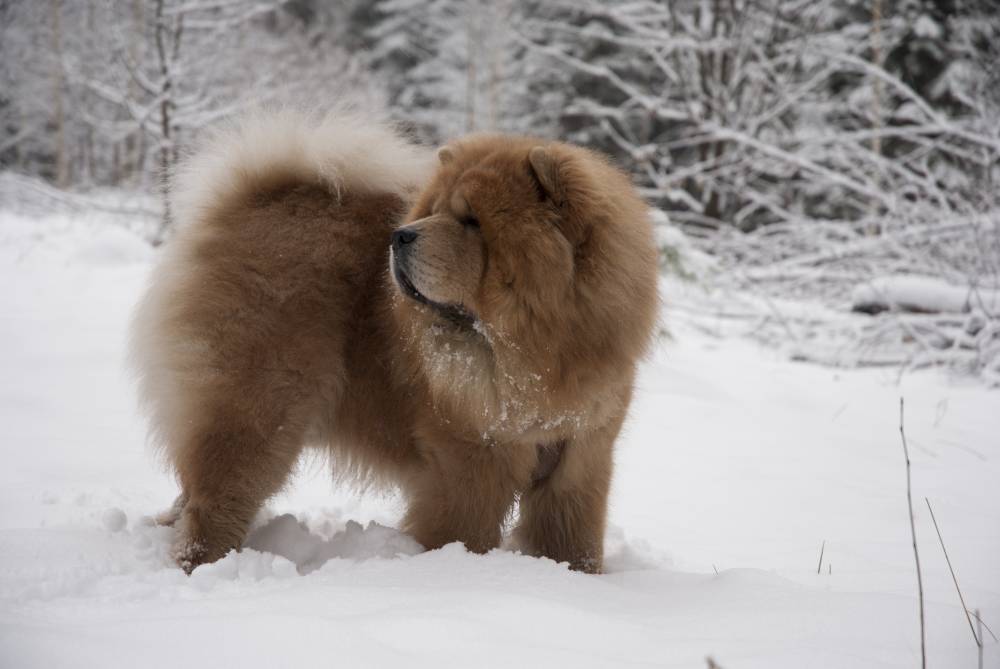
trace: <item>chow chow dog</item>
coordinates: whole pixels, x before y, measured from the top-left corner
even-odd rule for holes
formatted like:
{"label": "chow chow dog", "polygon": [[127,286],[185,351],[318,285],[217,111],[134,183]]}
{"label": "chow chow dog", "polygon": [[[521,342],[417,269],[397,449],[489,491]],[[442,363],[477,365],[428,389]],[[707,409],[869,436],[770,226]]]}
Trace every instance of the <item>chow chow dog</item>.
{"label": "chow chow dog", "polygon": [[159,521],[177,527],[173,558],[187,572],[240,546],[259,507],[284,485],[305,446],[328,448],[339,475],[399,487],[409,504],[401,527],[429,550],[457,540],[479,553],[500,546],[506,524],[516,518],[511,544],[529,554],[547,557],[586,572],[600,572],[615,441],[630,403],[637,363],[649,344],[657,311],[657,254],[647,208],[625,176],[594,152],[556,142],[517,136],[473,135],[428,154],[382,124],[344,113],[320,118],[282,111],[248,117],[215,134],[184,164],[174,185],[173,211],[178,222],[134,318],[132,352],[153,435],[179,479],[181,495]]}

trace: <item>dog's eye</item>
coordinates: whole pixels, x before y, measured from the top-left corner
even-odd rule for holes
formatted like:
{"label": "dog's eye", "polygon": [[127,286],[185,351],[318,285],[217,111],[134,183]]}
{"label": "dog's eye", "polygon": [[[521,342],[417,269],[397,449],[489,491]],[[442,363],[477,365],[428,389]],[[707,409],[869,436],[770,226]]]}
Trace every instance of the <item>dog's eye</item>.
{"label": "dog's eye", "polygon": [[473,216],[467,216],[460,219],[461,224],[466,227],[476,228],[480,228],[479,220]]}

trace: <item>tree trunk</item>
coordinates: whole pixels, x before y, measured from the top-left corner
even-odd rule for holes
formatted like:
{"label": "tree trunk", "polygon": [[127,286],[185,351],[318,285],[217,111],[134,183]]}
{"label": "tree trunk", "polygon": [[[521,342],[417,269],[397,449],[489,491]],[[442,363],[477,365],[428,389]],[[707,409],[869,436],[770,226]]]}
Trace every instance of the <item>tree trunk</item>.
{"label": "tree trunk", "polygon": [[163,205],[163,213],[157,241],[162,243],[171,220],[170,203],[169,197],[173,158],[173,152],[171,132],[172,127],[171,122],[173,85],[170,57],[166,44],[168,29],[163,13],[164,0],[156,0],[155,15],[155,40],[162,83],[160,109],[160,148],[159,153],[161,190]]}
{"label": "tree trunk", "polygon": [[[872,106],[872,126],[873,134],[871,148],[876,157],[880,157],[882,153],[881,139],[878,132],[881,128],[882,87],[882,80],[878,77],[873,77]],[[879,68],[883,67],[881,26],[882,20],[882,0],[873,0],[872,13],[872,30],[871,43],[873,64]],[[867,234],[871,236],[879,235],[879,225],[873,221],[867,225]],[[877,218],[879,211],[879,202],[873,199],[870,206],[870,210],[872,219]]]}
{"label": "tree trunk", "polygon": [[476,128],[476,112],[475,108],[477,88],[477,75],[476,66],[478,43],[475,27],[478,13],[475,8],[467,11],[467,70],[466,93],[466,132],[473,132]]}
{"label": "tree trunk", "polygon": [[54,63],[53,70],[53,93],[56,152],[56,160],[55,181],[58,188],[65,188],[68,183],[68,158],[66,149],[64,95],[65,89],[65,74],[63,69],[62,52],[62,39],[61,24],[62,0],[50,0],[51,19],[52,23],[51,44]]}
{"label": "tree trunk", "polygon": [[[137,175],[141,175],[145,162],[143,131],[141,127],[137,127],[136,131],[127,135],[124,139],[120,170],[116,170],[116,183],[127,181],[135,183]],[[142,0],[134,0],[131,4],[131,28],[127,46],[127,55],[131,63],[139,63],[140,45],[144,38],[144,32],[145,20]],[[134,100],[139,98],[140,94],[139,88],[133,77],[128,78],[128,92],[129,98]]]}

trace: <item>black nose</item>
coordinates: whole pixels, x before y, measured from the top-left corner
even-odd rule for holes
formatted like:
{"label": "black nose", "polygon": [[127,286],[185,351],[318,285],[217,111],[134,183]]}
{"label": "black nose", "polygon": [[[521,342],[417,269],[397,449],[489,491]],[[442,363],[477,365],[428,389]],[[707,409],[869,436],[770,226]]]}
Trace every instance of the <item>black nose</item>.
{"label": "black nose", "polygon": [[404,228],[395,230],[392,236],[392,244],[393,248],[398,249],[407,244],[409,244],[416,240],[418,234],[412,230]]}

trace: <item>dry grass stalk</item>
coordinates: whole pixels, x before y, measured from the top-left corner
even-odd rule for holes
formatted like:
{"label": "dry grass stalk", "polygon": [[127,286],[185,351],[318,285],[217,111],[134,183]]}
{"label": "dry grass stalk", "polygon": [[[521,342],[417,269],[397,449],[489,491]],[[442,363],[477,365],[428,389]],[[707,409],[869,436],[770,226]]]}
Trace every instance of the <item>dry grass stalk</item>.
{"label": "dry grass stalk", "polygon": [[922,580],[922,575],[917,544],[912,500],[911,467],[904,427],[904,401],[901,396],[900,401],[899,430],[905,458],[907,487],[907,498],[912,542],[917,574],[921,644],[921,668],[926,669],[926,642],[923,585]]}

